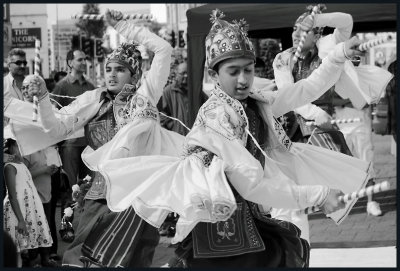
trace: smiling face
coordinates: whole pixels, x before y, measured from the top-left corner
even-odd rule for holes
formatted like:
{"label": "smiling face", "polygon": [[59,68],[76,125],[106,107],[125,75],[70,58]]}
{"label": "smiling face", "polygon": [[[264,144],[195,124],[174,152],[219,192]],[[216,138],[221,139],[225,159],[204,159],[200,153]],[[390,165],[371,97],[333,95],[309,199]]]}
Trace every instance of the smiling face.
{"label": "smiling face", "polygon": [[26,56],[17,55],[13,55],[9,57],[9,59],[8,66],[9,70],[13,77],[20,76],[24,76],[26,72],[27,61],[26,60]]}
{"label": "smiling face", "polygon": [[226,92],[229,96],[234,98],[238,100],[242,100],[247,98],[250,92],[250,90],[253,84],[254,76],[254,60],[249,58],[233,58],[225,60],[219,63],[218,68],[218,72],[214,70],[209,70],[209,74],[213,80],[219,84],[224,92]]}
{"label": "smiling face", "polygon": [[111,62],[107,64],[106,63],[105,72],[105,76],[107,89],[111,92],[115,94],[118,94],[122,89],[125,84],[132,84],[133,82],[134,77],[131,73],[129,69],[119,63]]}
{"label": "smiling face", "polygon": [[76,71],[77,72],[82,73],[86,72],[87,63],[86,62],[86,54],[83,52],[79,50],[75,50],[73,53],[73,58],[70,63],[72,69]]}
{"label": "smiling face", "polygon": [[33,97],[32,90],[31,92],[29,88],[30,82],[30,77],[26,77],[23,82],[22,84],[21,91],[25,101],[27,101],[33,103]]}

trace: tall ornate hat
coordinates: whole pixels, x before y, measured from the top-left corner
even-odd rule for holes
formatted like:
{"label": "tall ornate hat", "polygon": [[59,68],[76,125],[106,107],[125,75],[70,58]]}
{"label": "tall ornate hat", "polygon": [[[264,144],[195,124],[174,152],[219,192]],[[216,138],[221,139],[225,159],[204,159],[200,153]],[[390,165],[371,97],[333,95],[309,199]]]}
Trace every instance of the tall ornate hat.
{"label": "tall ornate hat", "polygon": [[219,62],[230,58],[243,57],[251,58],[255,60],[255,52],[252,44],[247,35],[248,26],[243,18],[239,22],[235,21],[231,23],[221,19],[226,16],[219,10],[217,9],[212,12],[210,20],[212,24],[213,24],[209,33],[206,38],[206,65],[211,69]]}
{"label": "tall ornate hat", "polygon": [[132,73],[133,74],[141,74],[141,69],[142,59],[140,51],[138,49],[139,45],[135,43],[123,43],[116,49],[115,49],[107,59],[106,63],[118,63],[124,66],[129,69]]}
{"label": "tall ornate hat", "polygon": [[[295,25],[299,23],[301,24],[306,17],[311,14],[313,7],[314,6],[310,5],[306,7],[306,12],[305,12],[299,16],[295,22]],[[315,34],[322,34],[324,28],[322,27],[314,27],[313,30]],[[327,9],[326,5],[322,4],[318,4],[318,13],[322,13],[322,11]]]}

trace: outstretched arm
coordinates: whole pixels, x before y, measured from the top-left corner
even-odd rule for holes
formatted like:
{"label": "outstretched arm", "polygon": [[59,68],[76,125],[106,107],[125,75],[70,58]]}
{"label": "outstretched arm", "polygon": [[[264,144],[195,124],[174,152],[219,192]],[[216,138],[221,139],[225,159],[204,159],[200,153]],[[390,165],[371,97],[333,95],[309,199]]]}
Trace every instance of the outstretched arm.
{"label": "outstretched arm", "polygon": [[278,91],[274,93],[275,97],[272,107],[274,115],[278,117],[294,109],[313,101],[319,97],[337,82],[342,72],[346,58],[358,55],[362,55],[362,52],[352,48],[357,47],[361,42],[361,41],[355,37],[352,38],[343,43],[337,44],[334,49],[334,50],[329,53],[328,57],[324,58],[321,65],[315,70],[314,70],[310,76],[291,85],[286,85]]}
{"label": "outstretched arm", "polygon": [[[267,156],[264,170],[259,162],[250,154],[237,137],[237,131],[232,128],[238,126],[234,123],[235,115],[229,113],[230,109],[222,105],[214,105],[210,104],[205,112],[203,106],[199,112],[200,115],[204,114],[202,125],[194,126],[187,137],[187,144],[192,145],[199,146],[213,153],[223,160],[226,165],[225,172],[229,181],[241,195],[247,200],[257,203],[277,208],[298,209],[302,209],[311,206],[323,205],[325,210],[328,212],[344,207],[332,195],[340,194],[339,190],[334,190],[322,185],[298,185],[283,173],[272,159]],[[216,116],[212,118],[209,116]]]}

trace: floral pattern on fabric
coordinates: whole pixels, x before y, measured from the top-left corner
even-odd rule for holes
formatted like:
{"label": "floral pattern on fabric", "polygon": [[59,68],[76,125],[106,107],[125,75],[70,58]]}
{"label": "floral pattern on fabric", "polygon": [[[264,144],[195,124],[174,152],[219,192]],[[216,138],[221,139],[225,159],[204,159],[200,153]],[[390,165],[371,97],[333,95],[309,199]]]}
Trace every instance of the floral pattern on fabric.
{"label": "floral pattern on fabric", "polygon": [[17,199],[26,223],[28,232],[27,245],[26,247],[21,247],[18,241],[18,235],[16,228],[18,221],[16,216],[13,210],[7,193],[3,203],[3,228],[12,238],[17,248],[18,252],[25,249],[32,249],[40,247],[50,247],[53,242],[47,220],[44,212],[42,203],[35,187],[30,173],[24,164],[10,163],[17,169],[16,182]]}

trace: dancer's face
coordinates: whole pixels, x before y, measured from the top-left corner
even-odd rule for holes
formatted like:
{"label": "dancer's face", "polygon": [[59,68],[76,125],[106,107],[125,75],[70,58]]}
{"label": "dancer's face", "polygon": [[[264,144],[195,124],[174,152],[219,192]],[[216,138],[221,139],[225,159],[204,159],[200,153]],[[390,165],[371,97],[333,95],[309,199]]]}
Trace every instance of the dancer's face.
{"label": "dancer's face", "polygon": [[111,92],[115,94],[118,94],[122,89],[125,84],[132,84],[134,77],[131,73],[129,69],[122,65],[118,63],[111,63],[113,62],[106,64],[105,71],[105,76],[107,89]]}
{"label": "dancer's face", "polygon": [[234,58],[225,60],[219,63],[218,72],[214,70],[209,70],[209,73],[212,79],[221,86],[222,90],[226,92],[230,96],[238,100],[242,100],[247,98],[250,92],[254,79],[254,60],[252,59],[241,57],[243,58]]}
{"label": "dancer's face", "polygon": [[[311,31],[313,30],[309,31],[307,35],[302,48],[302,52],[305,52],[313,48],[314,47],[317,40],[317,38],[313,31]],[[301,37],[302,33],[304,32],[301,27],[301,25],[302,24],[298,23],[293,27],[292,37],[293,47],[297,48],[299,44]]]}

